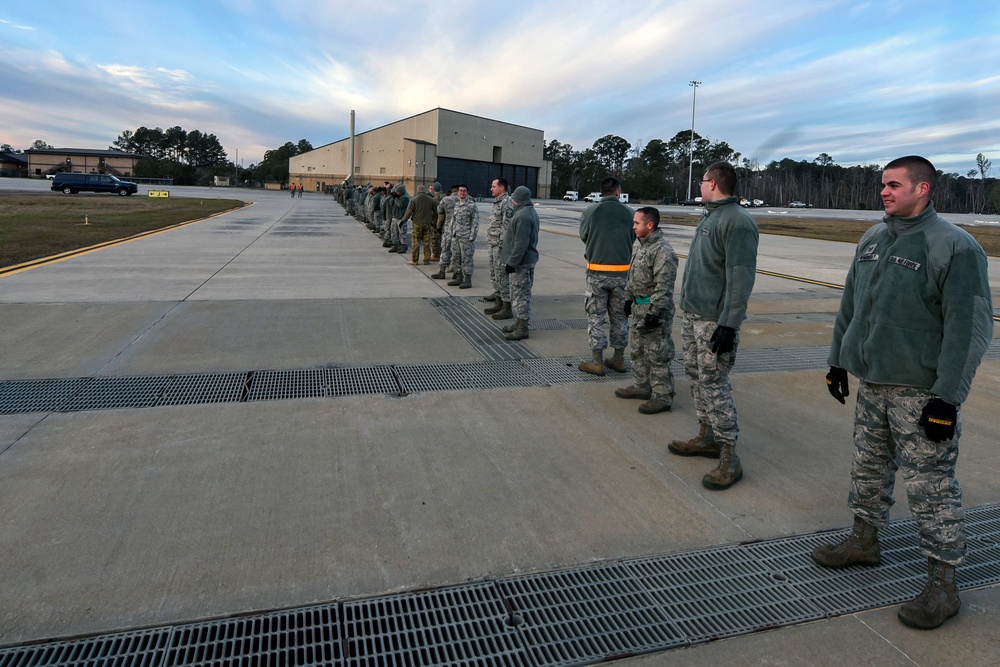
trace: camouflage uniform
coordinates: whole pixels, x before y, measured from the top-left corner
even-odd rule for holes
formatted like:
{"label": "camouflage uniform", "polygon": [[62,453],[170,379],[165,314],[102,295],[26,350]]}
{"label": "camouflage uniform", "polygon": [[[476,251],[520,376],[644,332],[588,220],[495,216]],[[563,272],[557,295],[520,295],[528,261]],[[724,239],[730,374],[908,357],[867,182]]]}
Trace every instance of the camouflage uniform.
{"label": "camouflage uniform", "polygon": [[720,354],[712,353],[710,340],[718,325],[716,321],[704,318],[693,313],[683,312],[681,333],[683,360],[686,374],[690,381],[690,387],[699,423],[712,426],[717,443],[729,443],[734,446],[732,467],[740,462],[735,452],[735,444],[739,435],[736,407],[729,376],[735,361],[740,338],[738,329],[732,352]]}
{"label": "camouflage uniform", "polygon": [[516,271],[508,276],[511,308],[516,318],[522,320],[530,320],[531,310],[531,293],[533,285],[534,265],[524,265],[518,267]]}
{"label": "camouflage uniform", "polygon": [[534,267],[540,257],[537,249],[540,221],[530,197],[530,190],[524,186],[520,186],[514,190],[512,198],[516,206],[514,213],[507,227],[501,246],[500,262],[503,267],[509,265],[517,269],[509,276],[511,310],[518,321],[527,323],[530,319],[531,307],[531,293],[533,285]]}
{"label": "camouflage uniform", "polygon": [[495,292],[501,295],[501,300],[508,301],[510,293],[510,286],[508,277],[500,260],[502,242],[514,210],[513,203],[509,194],[505,192],[494,199],[488,229],[490,279]]}
{"label": "camouflage uniform", "polygon": [[[674,250],[659,228],[646,237],[636,240],[624,294],[625,299],[634,301],[629,332],[632,344],[631,356],[636,387],[650,390],[653,399],[662,399],[671,405],[675,392],[673,377],[669,365],[675,354],[672,336],[672,326],[675,309],[673,295],[678,267],[678,259]],[[662,320],[662,325],[650,329],[644,326],[644,319],[647,314],[657,315]]]}
{"label": "camouflage uniform", "polygon": [[454,209],[457,199],[457,195],[450,194],[443,197],[439,203],[438,208],[438,225],[442,225],[442,244],[439,259],[439,264],[442,270],[447,269],[450,265],[452,270],[459,270],[454,265],[453,259]]}
{"label": "camouflage uniform", "polygon": [[610,321],[610,337],[611,347],[617,350],[623,350],[627,347],[629,338],[629,321],[624,315],[624,292],[627,281],[627,275],[616,275],[588,272],[586,279],[585,308],[588,319],[588,330],[589,350],[603,350],[607,347],[608,337],[605,331],[605,324]]}
{"label": "camouflage uniform", "polygon": [[476,202],[472,197],[468,197],[463,201],[456,195],[453,212],[453,231],[452,250],[454,262],[463,276],[472,276],[474,267],[474,243],[479,227],[479,214]]}
{"label": "camouflage uniform", "polygon": [[938,443],[931,442],[918,422],[924,407],[934,394],[922,388],[860,382],[855,415],[854,445],[855,449],[852,470],[852,481],[848,502],[854,514],[873,526],[885,527],[888,523],[897,466],[904,470],[903,480],[912,513],[920,532],[920,549],[926,556],[954,565],[962,565],[966,548],[961,488],[955,474],[961,425],[960,416],[953,439]]}
{"label": "camouflage uniform", "polygon": [[393,218],[390,228],[390,234],[389,239],[391,244],[402,246],[407,246],[407,232],[405,222],[400,222],[410,202],[410,196],[407,192],[404,185],[400,183],[393,188],[393,192],[398,194],[393,199]]}

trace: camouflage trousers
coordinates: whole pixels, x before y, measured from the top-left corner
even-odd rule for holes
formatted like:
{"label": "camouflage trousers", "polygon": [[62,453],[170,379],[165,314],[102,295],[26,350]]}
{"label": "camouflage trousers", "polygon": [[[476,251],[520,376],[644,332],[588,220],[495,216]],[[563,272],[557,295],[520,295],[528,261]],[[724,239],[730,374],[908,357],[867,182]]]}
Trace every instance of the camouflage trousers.
{"label": "camouflage trousers", "polygon": [[431,237],[431,247],[432,251],[431,256],[433,258],[439,258],[441,254],[443,238],[442,230],[437,228],[436,224],[431,226],[432,239]]}
{"label": "camouflage trousers", "polygon": [[407,245],[407,235],[406,222],[402,223],[397,219],[393,219],[390,226],[389,238],[390,242],[396,245]]}
{"label": "camouflage trousers", "polygon": [[474,263],[474,242],[468,240],[468,237],[460,234],[453,235],[451,250],[452,250],[452,265],[464,275],[469,276],[473,275]]}
{"label": "camouflage trousers", "polygon": [[489,249],[490,277],[492,285],[495,291],[500,294],[504,301],[509,301],[510,297],[510,281],[504,265],[500,258],[501,254],[502,246],[490,244]]}
{"label": "camouflage trousers", "polygon": [[516,319],[530,320],[531,310],[531,296],[534,274],[534,265],[521,265],[514,273],[508,274],[510,287],[510,303],[514,315]]}
{"label": "camouflage trousers", "polygon": [[374,213],[374,220],[373,229],[377,232],[382,232],[382,216],[380,211],[376,210]]}
{"label": "camouflage trousers", "polygon": [[660,326],[652,328],[640,327],[644,319],[634,314],[629,329],[629,333],[632,346],[630,353],[636,386],[649,390],[654,398],[661,398],[671,405],[675,394],[674,381],[669,362],[675,357],[675,349],[672,337],[672,320],[666,320]]}
{"label": "camouflage trousers", "polygon": [[453,262],[453,235],[449,225],[447,223],[441,235],[441,247],[439,257],[439,265],[450,270],[457,270]]}
{"label": "camouflage trousers", "polygon": [[688,312],[683,312],[681,332],[682,349],[685,372],[690,382],[691,392],[699,422],[711,426],[718,442],[731,444],[734,450],[733,467],[739,460],[735,453],[735,447],[739,434],[737,415],[729,374],[735,362],[740,338],[738,329],[733,352],[718,355],[712,352],[710,340],[717,326],[716,322]]}
{"label": "camouflage trousers", "polygon": [[[605,325],[610,321],[610,337],[611,347],[615,349],[626,349],[629,339],[629,322],[624,313],[624,292],[627,281],[627,274],[615,275],[588,273],[586,277],[585,308],[588,318],[588,328],[589,350],[604,350],[608,345],[608,337],[605,332]],[[674,358],[672,342],[670,358]]]}
{"label": "camouflage trousers", "polygon": [[872,525],[883,527],[888,524],[890,507],[894,504],[893,492],[897,468],[901,470],[910,510],[918,526],[921,552],[926,556],[955,565],[963,564],[966,548],[961,488],[955,476],[961,430],[961,418],[957,423],[953,440],[939,443],[930,442],[918,421],[925,405],[933,395],[927,389],[860,382],[855,413],[854,452],[848,505],[856,515]]}
{"label": "camouflage trousers", "polygon": [[414,223],[412,227],[412,244],[411,259],[413,263],[417,263],[419,259],[421,241],[423,243],[424,255],[424,259],[428,261],[431,259],[431,244],[433,237],[433,227],[429,225],[421,225]]}

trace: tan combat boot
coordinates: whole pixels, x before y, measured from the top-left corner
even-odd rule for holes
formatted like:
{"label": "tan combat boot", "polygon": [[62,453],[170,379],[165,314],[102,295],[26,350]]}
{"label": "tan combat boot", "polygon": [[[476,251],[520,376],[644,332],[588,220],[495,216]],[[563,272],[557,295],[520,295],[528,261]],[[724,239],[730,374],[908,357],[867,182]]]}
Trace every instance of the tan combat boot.
{"label": "tan combat boot", "polygon": [[928,557],[928,580],[922,591],[912,600],[903,604],[896,615],[903,624],[918,629],[933,629],[939,627],[949,618],[957,614],[961,606],[955,579],[955,566]]}
{"label": "tan combat boot", "polygon": [[855,565],[879,565],[881,561],[880,545],[878,539],[878,528],[868,523],[859,517],[855,517],[853,529],[849,536],[837,544],[828,544],[817,546],[812,552],[812,558],[819,564],[826,567],[837,568]]}
{"label": "tan combat boot", "polygon": [[699,423],[700,429],[698,435],[687,441],[673,440],[668,445],[668,449],[671,453],[682,456],[701,456],[709,458],[719,458],[720,454],[720,445],[716,442],[713,431],[710,425],[703,423]]}
{"label": "tan combat boot", "polygon": [[578,369],[583,372],[599,376],[605,376],[605,367],[603,359],[603,350],[592,350],[592,360],[582,362],[578,365]]}
{"label": "tan combat boot", "polygon": [[514,316],[510,301],[499,301],[500,309],[492,314],[491,317],[494,320],[501,320],[513,318]]}
{"label": "tan combat boot", "polygon": [[624,349],[615,348],[612,358],[604,358],[604,364],[606,367],[621,373],[627,372],[626,371],[624,356]]}
{"label": "tan combat boot", "polygon": [[733,443],[723,443],[720,448],[719,465],[703,477],[702,483],[704,487],[714,490],[723,490],[727,489],[743,478],[743,470],[739,458],[733,451]]}
{"label": "tan combat boot", "polygon": [[518,318],[514,330],[506,334],[505,338],[509,340],[516,341],[528,338],[529,336],[529,320]]}

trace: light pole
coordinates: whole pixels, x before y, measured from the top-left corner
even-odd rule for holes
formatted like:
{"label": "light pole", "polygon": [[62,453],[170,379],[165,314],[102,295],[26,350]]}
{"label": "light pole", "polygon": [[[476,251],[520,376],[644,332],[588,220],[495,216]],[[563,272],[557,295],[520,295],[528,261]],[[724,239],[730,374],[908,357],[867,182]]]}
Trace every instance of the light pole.
{"label": "light pole", "polygon": [[693,155],[694,133],[695,116],[696,94],[697,87],[702,83],[701,81],[691,80],[688,85],[693,87],[692,113],[691,134],[689,149],[689,175],[687,196],[687,200],[691,200],[691,189],[693,181]]}

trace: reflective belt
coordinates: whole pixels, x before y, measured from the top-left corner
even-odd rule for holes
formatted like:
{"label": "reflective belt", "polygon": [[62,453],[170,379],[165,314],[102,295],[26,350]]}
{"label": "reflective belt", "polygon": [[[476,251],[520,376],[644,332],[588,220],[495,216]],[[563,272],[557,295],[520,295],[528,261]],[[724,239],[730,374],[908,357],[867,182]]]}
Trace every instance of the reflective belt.
{"label": "reflective belt", "polygon": [[636,297],[635,299],[635,303],[638,304],[650,304],[651,300],[651,297],[647,296],[645,297]]}
{"label": "reflective belt", "polygon": [[617,272],[627,272],[631,265],[614,265],[590,263],[588,261],[587,270]]}

